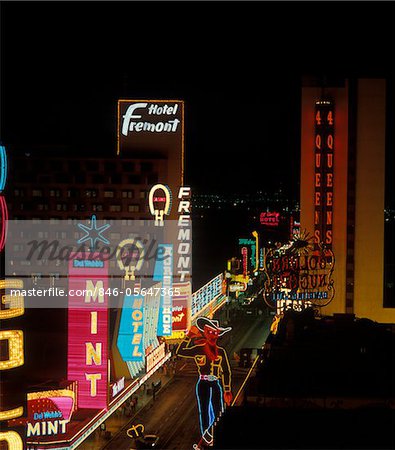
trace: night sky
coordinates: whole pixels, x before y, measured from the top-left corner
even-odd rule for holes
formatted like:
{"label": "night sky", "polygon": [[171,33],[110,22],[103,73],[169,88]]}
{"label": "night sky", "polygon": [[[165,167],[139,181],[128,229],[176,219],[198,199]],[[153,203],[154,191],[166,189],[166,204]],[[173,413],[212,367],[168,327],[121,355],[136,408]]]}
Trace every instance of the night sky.
{"label": "night sky", "polygon": [[186,104],[186,182],[198,192],[217,191],[245,191],[276,188],[280,181],[292,190],[296,190],[299,174],[300,77],[307,75],[331,78],[356,75],[394,77],[394,4],[390,2],[165,2],[101,2],[1,1],[1,142],[11,149],[17,146],[66,145],[86,151],[115,154],[116,138],[116,107],[118,98],[184,99]]}

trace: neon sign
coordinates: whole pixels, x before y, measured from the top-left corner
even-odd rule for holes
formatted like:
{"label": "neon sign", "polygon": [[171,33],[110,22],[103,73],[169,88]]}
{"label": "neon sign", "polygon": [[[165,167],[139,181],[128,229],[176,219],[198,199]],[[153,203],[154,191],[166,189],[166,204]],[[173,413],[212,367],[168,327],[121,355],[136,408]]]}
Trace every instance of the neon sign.
{"label": "neon sign", "polygon": [[7,158],[6,151],[4,146],[0,145],[0,192],[4,192],[3,191],[5,187],[7,176]]}
{"label": "neon sign", "polygon": [[[150,189],[149,196],[149,208],[151,215],[155,216],[155,226],[164,226],[164,216],[170,214],[172,203],[172,197],[170,189],[167,185],[160,184],[156,184]],[[155,195],[158,190],[164,191],[162,196]],[[159,207],[161,203],[163,207]]]}
{"label": "neon sign", "polygon": [[140,362],[144,361],[143,337],[144,331],[144,298],[140,295],[125,295],[117,342],[117,346],[124,361],[133,361]]}
{"label": "neon sign", "polygon": [[146,357],[146,371],[147,373],[157,365],[159,361],[160,361],[166,356],[165,347],[165,343],[163,343],[149,353]]}
{"label": "neon sign", "polygon": [[260,223],[267,226],[274,227],[278,227],[279,225],[280,213],[276,212],[262,212],[260,215]]}
{"label": "neon sign", "polygon": [[247,265],[248,267],[247,260],[247,256],[248,250],[247,252],[247,247],[242,247],[241,251],[242,255],[243,274],[244,277],[248,276],[247,275],[248,270]]}
{"label": "neon sign", "polygon": [[173,267],[173,248],[172,244],[158,244],[158,254],[160,255],[156,261],[153,279],[162,283],[161,296],[160,309],[158,319],[157,336],[168,336],[172,334],[172,294],[171,296],[172,289]]}
{"label": "neon sign", "polygon": [[179,345],[177,349],[177,354],[181,357],[194,359],[198,372],[198,380],[196,386],[196,393],[198,404],[200,430],[201,434],[201,442],[198,444],[204,444],[209,446],[213,444],[213,425],[223,412],[225,408],[224,403],[230,405],[232,400],[231,383],[231,370],[227,354],[225,349],[217,345],[217,339],[232,329],[230,327],[224,328],[220,327],[218,320],[211,320],[205,317],[197,317],[196,324],[192,326],[187,336]]}
{"label": "neon sign", "polygon": [[199,289],[199,290],[192,294],[192,300],[191,313],[192,317],[196,316],[199,312],[203,310],[207,305],[222,293],[222,288],[223,274],[219,274]]}
{"label": "neon sign", "polygon": [[315,109],[315,139],[314,194],[314,242],[316,246],[323,243],[329,248],[331,248],[333,237],[332,233],[333,213],[334,172],[334,107],[332,101],[323,100],[316,102]]}
{"label": "neon sign", "polygon": [[180,187],[178,194],[179,203],[178,210],[179,217],[178,218],[178,225],[179,229],[177,238],[178,242],[177,253],[178,257],[177,264],[177,273],[179,276],[179,281],[184,282],[186,277],[191,275],[191,269],[192,259],[190,255],[192,243],[191,242],[192,238],[191,233],[191,218],[190,214],[191,210],[191,203],[190,199],[191,193],[191,187]]}
{"label": "neon sign", "polygon": [[321,247],[317,250],[311,249],[302,254],[295,254],[285,252],[281,254],[276,253],[273,249],[268,250],[265,260],[265,272],[267,277],[265,284],[264,297],[267,304],[271,307],[276,308],[278,302],[283,302],[282,304],[287,306],[291,303],[298,308],[303,304],[307,303],[319,306],[325,306],[334,298],[334,281],[332,277],[335,262],[333,253],[331,249]]}
{"label": "neon sign", "polygon": [[[76,253],[69,263],[69,292],[73,289],[76,295],[69,297],[68,322],[68,379],[78,381],[78,405],[82,408],[107,408],[108,400],[108,310],[106,291],[108,287],[108,262],[103,260],[103,267],[79,267],[74,265],[74,260],[81,261],[86,256],[82,253]],[[90,255],[90,260],[100,259],[100,252]]]}
{"label": "neon sign", "polygon": [[150,148],[155,148],[160,152],[165,151],[166,153],[182,145],[183,133],[183,126],[184,106],[183,101],[177,100],[132,100],[122,99],[118,101],[117,124],[117,152],[118,156],[122,150],[130,150]]}
{"label": "neon sign", "polygon": [[5,198],[1,195],[0,196],[0,221],[1,219],[0,226],[0,252],[3,250],[5,245],[7,232],[8,216],[8,211],[6,202]]}

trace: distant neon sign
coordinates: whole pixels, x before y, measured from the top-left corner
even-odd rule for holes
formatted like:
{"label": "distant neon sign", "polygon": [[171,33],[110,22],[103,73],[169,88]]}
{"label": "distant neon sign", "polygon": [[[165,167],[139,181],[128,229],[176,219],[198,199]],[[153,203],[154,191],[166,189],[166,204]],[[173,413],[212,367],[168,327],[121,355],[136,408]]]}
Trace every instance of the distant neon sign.
{"label": "distant neon sign", "polygon": [[241,251],[242,255],[243,274],[244,277],[248,276],[247,275],[248,270],[247,265],[247,247],[242,247]]}
{"label": "distant neon sign", "polygon": [[197,291],[192,294],[192,303],[191,314],[193,318],[196,315],[201,311],[213,300],[222,293],[222,287],[223,275],[219,274],[214,278],[207,283]]}
{"label": "distant neon sign", "polygon": [[280,213],[276,212],[262,212],[260,215],[260,223],[263,225],[273,227],[279,227]]}

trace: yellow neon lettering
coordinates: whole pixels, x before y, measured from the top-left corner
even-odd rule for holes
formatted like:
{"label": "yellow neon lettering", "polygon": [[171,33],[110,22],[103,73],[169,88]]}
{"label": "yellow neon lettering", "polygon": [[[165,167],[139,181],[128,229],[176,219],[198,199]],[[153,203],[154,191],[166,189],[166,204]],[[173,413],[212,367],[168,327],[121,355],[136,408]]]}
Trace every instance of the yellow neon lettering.
{"label": "yellow neon lettering", "polygon": [[0,442],[5,442],[8,444],[8,448],[11,450],[23,450],[23,442],[19,434],[13,431],[8,431],[6,432],[0,432]]}
{"label": "yellow neon lettering", "polygon": [[96,343],[96,348],[94,348],[92,343],[88,342],[87,344],[86,342],[86,365],[90,365],[94,362],[95,365],[101,365],[102,361],[101,359],[102,351],[102,344],[100,343]]}
{"label": "yellow neon lettering", "polygon": [[91,382],[90,389],[90,394],[93,398],[94,397],[97,395],[97,381],[100,380],[101,380],[101,374],[87,374],[86,372],[85,377],[86,375],[86,380]]}
{"label": "yellow neon lettering", "polygon": [[23,415],[23,407],[21,406],[22,407],[18,407],[11,410],[3,411],[0,412],[0,421],[10,420],[16,418],[17,418]]}
{"label": "yellow neon lettering", "polygon": [[92,311],[91,314],[91,334],[97,334],[97,311]]}
{"label": "yellow neon lettering", "polygon": [[96,302],[97,298],[99,303],[104,303],[104,297],[103,292],[104,294],[103,280],[98,280],[94,285],[92,280],[86,280],[85,302],[86,303],[90,303],[91,301]]}
{"label": "yellow neon lettering", "polygon": [[[19,292],[18,295],[12,295],[6,294],[2,296],[2,305],[8,305],[8,309],[0,310],[0,320],[12,318],[20,316],[24,314],[24,298],[21,292]],[[23,288],[23,280],[4,279],[6,280],[0,280],[0,290],[7,289],[17,289],[19,290]]]}
{"label": "yellow neon lettering", "polygon": [[23,331],[19,330],[2,330],[0,333],[0,340],[7,340],[8,344],[9,358],[6,360],[0,362],[0,370],[6,370],[18,367],[24,364],[23,343]]}

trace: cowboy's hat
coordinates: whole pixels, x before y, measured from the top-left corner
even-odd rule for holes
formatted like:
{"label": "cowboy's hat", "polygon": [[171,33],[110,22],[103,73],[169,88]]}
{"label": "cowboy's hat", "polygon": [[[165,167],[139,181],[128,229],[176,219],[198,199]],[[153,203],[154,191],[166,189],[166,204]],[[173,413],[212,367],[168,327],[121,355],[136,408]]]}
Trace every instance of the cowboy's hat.
{"label": "cowboy's hat", "polygon": [[198,317],[196,320],[196,325],[199,330],[203,332],[204,328],[205,324],[206,325],[219,331],[221,333],[217,336],[221,336],[232,329],[231,327],[223,328],[219,326],[219,324],[218,320],[212,319],[210,319],[206,317]]}

